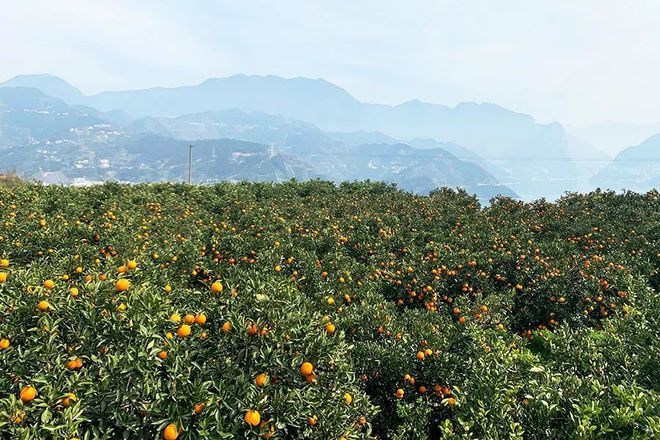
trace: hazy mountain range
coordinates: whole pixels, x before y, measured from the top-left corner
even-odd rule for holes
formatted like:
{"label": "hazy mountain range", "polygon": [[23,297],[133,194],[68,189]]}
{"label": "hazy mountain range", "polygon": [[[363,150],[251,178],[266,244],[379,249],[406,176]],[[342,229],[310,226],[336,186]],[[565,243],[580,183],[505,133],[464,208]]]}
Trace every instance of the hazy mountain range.
{"label": "hazy mountain range", "polygon": [[[460,160],[440,147],[419,151],[379,133],[326,133],[312,124],[279,116],[256,112],[248,113],[236,109],[187,115],[174,118],[145,117],[134,119],[117,112],[102,112],[87,106],[66,104],[62,99],[50,97],[35,88],[3,87],[0,91],[0,147],[6,164],[10,164],[23,175],[50,183],[87,183],[105,180],[138,181],[180,180],[187,176],[187,144],[194,140],[194,181],[199,182],[254,180],[282,181],[294,178],[300,179],[321,178],[338,181],[368,178],[393,182],[406,189],[426,193],[439,186],[461,187],[485,200],[498,194],[516,196],[511,190],[499,184],[495,178],[477,165]],[[384,151],[394,145],[396,155]]]}
{"label": "hazy mountain range", "polygon": [[[508,110],[493,104],[462,103],[454,107],[412,101],[396,106],[362,103],[344,90],[322,79],[238,75],[226,78],[210,79],[194,86],[106,92],[87,96],[63,80],[49,75],[23,75],[0,84],[0,148],[19,148],[10,155],[17,169],[29,167],[27,174],[51,178],[54,171],[43,171],[66,146],[69,159],[62,159],[57,175],[63,182],[106,179],[135,180],[183,179],[185,171],[181,166],[186,141],[195,141],[195,181],[234,179],[280,180],[294,177],[302,179],[318,177],[336,180],[369,178],[394,182],[407,189],[425,192],[442,185],[463,187],[485,199],[499,193],[527,198],[555,197],[568,190],[583,190],[604,181],[595,175],[606,165],[613,146],[598,144],[598,130],[572,129],[569,134],[560,123],[539,124],[530,116]],[[637,186],[641,188],[653,181],[645,174]],[[80,157],[86,157],[90,166],[79,166]],[[615,167],[610,170],[613,176],[624,170]],[[618,160],[626,164],[631,159],[626,155]],[[607,181],[617,185],[616,177]],[[29,156],[31,161],[18,160]]]}
{"label": "hazy mountain range", "polygon": [[599,149],[612,157],[616,156],[624,148],[642,143],[643,141],[656,134],[660,133],[660,123],[654,124],[637,124],[609,121],[582,127],[572,126],[568,127],[569,133],[593,146],[598,146]]}
{"label": "hazy mountain range", "polygon": [[594,184],[600,186],[608,188],[615,187],[624,187],[628,189],[639,191],[645,191],[651,188],[658,188],[660,183],[660,134],[656,134],[637,145],[629,147],[620,152],[611,163],[604,168],[592,179]]}

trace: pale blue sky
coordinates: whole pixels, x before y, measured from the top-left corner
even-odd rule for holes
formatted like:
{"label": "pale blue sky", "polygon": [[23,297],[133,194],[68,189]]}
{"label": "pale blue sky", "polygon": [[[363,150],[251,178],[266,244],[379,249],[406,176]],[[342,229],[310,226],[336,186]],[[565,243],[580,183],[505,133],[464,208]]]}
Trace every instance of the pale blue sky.
{"label": "pale blue sky", "polygon": [[340,85],[362,101],[394,104],[413,99],[448,104],[466,100],[489,101],[535,116],[538,120],[580,124],[609,120],[633,122],[660,122],[660,0],[574,0],[510,0],[400,1],[374,0],[296,1],[148,0],[23,0],[3,3],[0,19],[0,81],[21,73],[51,73],[63,77],[89,94],[102,90],[195,84],[209,77],[229,76],[238,73],[320,77]]}

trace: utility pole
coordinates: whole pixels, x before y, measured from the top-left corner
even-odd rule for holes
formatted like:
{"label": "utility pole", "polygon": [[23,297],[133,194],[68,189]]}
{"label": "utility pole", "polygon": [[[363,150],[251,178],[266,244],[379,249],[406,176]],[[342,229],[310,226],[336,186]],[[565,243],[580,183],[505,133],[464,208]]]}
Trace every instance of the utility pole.
{"label": "utility pole", "polygon": [[191,184],[192,176],[192,153],[193,145],[189,145],[188,147],[189,149],[188,162],[188,184]]}

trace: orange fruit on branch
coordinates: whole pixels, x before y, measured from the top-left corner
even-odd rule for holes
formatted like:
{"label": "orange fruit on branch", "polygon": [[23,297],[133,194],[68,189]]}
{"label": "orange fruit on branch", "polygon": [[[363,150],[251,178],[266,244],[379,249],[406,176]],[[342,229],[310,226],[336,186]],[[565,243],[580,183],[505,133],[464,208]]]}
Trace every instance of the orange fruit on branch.
{"label": "orange fruit on branch", "polygon": [[176,425],[173,423],[168,424],[163,431],[163,438],[166,440],[176,440],[178,437],[178,433],[179,435]]}
{"label": "orange fruit on branch", "polygon": [[254,427],[258,426],[261,420],[261,417],[259,411],[251,409],[249,409],[246,413],[244,419],[246,423]]}
{"label": "orange fruit on branch", "polygon": [[129,280],[125,279],[120,279],[115,283],[115,287],[116,291],[120,292],[124,292],[128,290],[130,286],[130,284]]}
{"label": "orange fruit on branch", "polygon": [[22,402],[25,403],[32,401],[36,396],[37,394],[37,390],[32,386],[27,386],[23,388],[22,388],[20,392],[19,396]]}
{"label": "orange fruit on branch", "polygon": [[180,326],[177,331],[177,335],[182,338],[184,338],[190,335],[191,331],[190,325],[184,324]]}
{"label": "orange fruit on branch", "polygon": [[313,371],[314,367],[313,366],[310,362],[305,362],[301,365],[300,369],[300,373],[305,376],[311,375]]}
{"label": "orange fruit on branch", "polygon": [[43,312],[47,311],[50,307],[49,301],[43,300],[38,303],[37,308],[39,311]]}
{"label": "orange fruit on branch", "polygon": [[261,387],[263,387],[266,383],[268,379],[268,375],[265,373],[260,373],[260,374],[256,376],[255,381],[256,386]]}
{"label": "orange fruit on branch", "polygon": [[222,292],[224,288],[222,283],[219,281],[215,281],[211,286],[211,291],[214,293],[218,294]]}

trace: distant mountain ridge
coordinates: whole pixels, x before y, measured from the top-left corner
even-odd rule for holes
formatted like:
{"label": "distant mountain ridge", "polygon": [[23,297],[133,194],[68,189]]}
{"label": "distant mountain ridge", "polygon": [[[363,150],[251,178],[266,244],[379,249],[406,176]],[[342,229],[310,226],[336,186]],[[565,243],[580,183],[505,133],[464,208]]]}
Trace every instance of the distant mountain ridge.
{"label": "distant mountain ridge", "polygon": [[324,132],[312,124],[259,112],[248,113],[235,109],[186,115],[174,118],[144,118],[136,120],[132,127],[133,131],[150,130],[160,134],[193,141],[201,139],[231,138],[254,142],[269,143],[276,146],[278,151],[286,151],[310,161],[318,175],[351,180],[368,178],[376,180],[395,181],[406,189],[423,193],[434,187],[458,185],[477,193],[491,197],[499,193],[515,197],[513,192],[502,187],[495,178],[476,164],[468,163],[456,156],[466,156],[479,161],[479,156],[460,146],[428,140],[424,144],[424,149],[415,148],[415,142],[424,143],[421,139],[406,143],[377,132]]}
{"label": "distant mountain ridge", "polygon": [[0,147],[27,143],[36,138],[50,137],[62,131],[73,128],[93,125],[102,122],[99,111],[88,107],[68,105],[61,99],[48,96],[36,89],[20,87],[5,87],[0,89]]}
{"label": "distant mountain ridge", "polygon": [[613,161],[600,171],[592,180],[595,185],[619,190],[626,189],[644,192],[657,187],[660,180],[660,133],[650,137],[637,145],[626,148],[615,157]]}
{"label": "distant mountain ridge", "polygon": [[134,119],[118,112],[102,112],[90,107],[66,104],[62,99],[50,97],[35,89],[19,87],[0,87],[0,148],[7,163],[16,166],[27,178],[35,178],[50,183],[85,183],[109,179],[134,182],[168,180],[180,180],[186,173],[186,146],[192,141],[195,145],[195,182],[214,182],[220,180],[281,180],[321,178],[337,181],[371,178],[396,183],[408,190],[426,193],[440,186],[460,187],[478,195],[484,201],[499,194],[517,197],[515,193],[498,183],[494,177],[477,165],[464,162],[442,149],[442,144],[436,144],[433,149],[417,150],[383,134],[367,132],[343,133],[327,133],[310,123],[260,112],[244,112],[236,109],[184,115],[175,118],[149,117]]}
{"label": "distant mountain ridge", "polygon": [[[345,90],[323,79],[293,78],[241,74],[223,78],[210,78],[196,85],[173,87],[156,87],[138,90],[110,91],[86,96],[59,78],[40,75],[24,75],[0,85],[22,84],[48,90],[68,102],[90,106],[105,112],[114,111],[112,121],[120,121],[124,113],[140,119],[144,129],[157,130],[156,121],[160,118],[174,118],[237,109],[248,113],[259,112],[307,122],[319,128],[330,138],[341,140],[345,133],[351,133],[349,143],[357,139],[357,133],[363,133],[365,143],[391,143],[398,140],[407,141],[417,149],[424,143],[413,144],[412,140],[429,139],[442,144],[460,146],[463,152],[453,151],[456,157],[475,162],[526,199],[542,197],[554,198],[567,191],[588,189],[591,177],[601,166],[606,156],[594,143],[590,150],[599,160],[585,166],[584,160],[573,161],[579,148],[590,144],[578,136],[570,136],[560,123],[540,124],[532,116],[512,111],[491,103],[463,102],[452,107],[413,100],[395,106],[360,102]],[[200,133],[201,138],[209,138],[211,133]]]}
{"label": "distant mountain ridge", "polygon": [[595,148],[604,151],[612,157],[616,156],[620,152],[625,148],[639,144],[650,137],[660,132],[660,123],[652,124],[640,124],[626,123],[611,121],[607,121],[587,126],[580,127],[574,126],[569,126],[568,130],[573,136],[589,143]]}
{"label": "distant mountain ridge", "polygon": [[[615,180],[603,177],[609,172],[639,180],[640,176],[624,156],[605,167],[608,155],[620,150],[626,139],[633,140],[636,147],[646,143],[641,141],[660,131],[660,124],[629,124],[610,122],[584,127],[570,127],[568,131],[559,123],[539,124],[529,115],[518,113],[490,103],[465,102],[452,107],[413,100],[395,106],[360,102],[345,90],[323,79],[293,78],[240,74],[224,78],[210,78],[196,85],[176,87],[157,87],[139,90],[112,91],[86,96],[62,79],[49,75],[22,75],[0,84],[0,87],[24,86],[37,88],[68,103],[96,109],[102,118],[126,129],[132,137],[142,133],[189,140],[232,138],[296,149],[299,155],[326,149],[397,144],[403,142],[417,149],[441,149],[453,155],[453,160],[468,161],[482,168],[526,199],[541,197],[555,198],[568,190],[590,190],[596,185],[618,185]],[[649,176],[654,176],[653,163],[643,165]],[[638,188],[646,188],[658,179],[652,177]]]}
{"label": "distant mountain ridge", "polygon": [[47,74],[30,74],[26,75],[19,75],[7,81],[0,83],[0,87],[22,87],[35,88],[41,91],[45,94],[52,97],[61,99],[70,104],[80,104],[84,102],[85,97],[80,90],[59,77]]}

